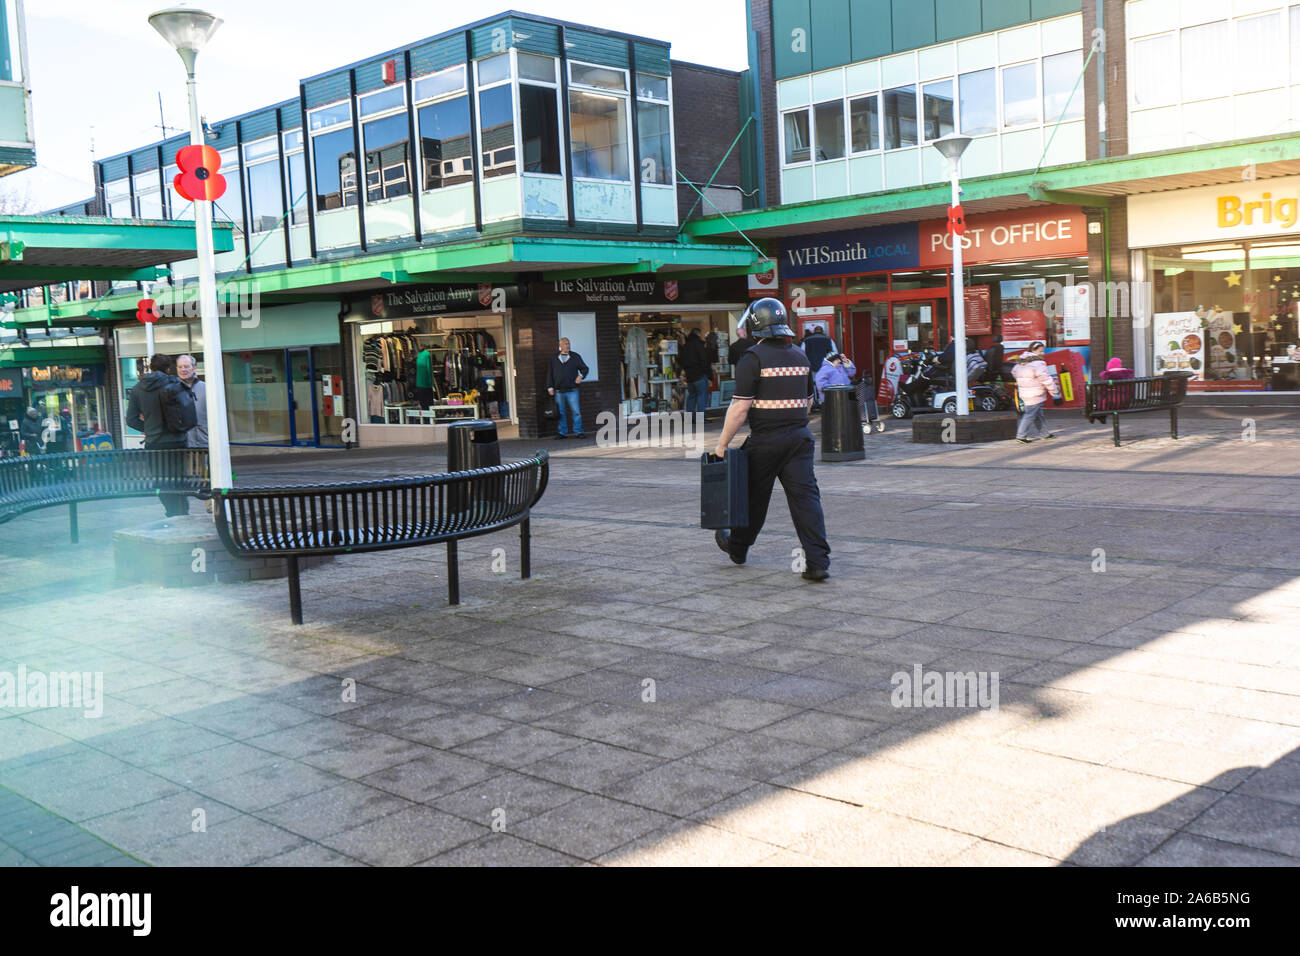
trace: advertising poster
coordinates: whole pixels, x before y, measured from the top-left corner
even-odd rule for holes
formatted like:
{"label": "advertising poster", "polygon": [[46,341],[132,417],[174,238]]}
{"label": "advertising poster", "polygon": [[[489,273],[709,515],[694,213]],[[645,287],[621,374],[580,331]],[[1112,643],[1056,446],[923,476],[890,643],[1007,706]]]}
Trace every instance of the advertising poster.
{"label": "advertising poster", "polygon": [[964,291],[965,326],[968,335],[986,335],[992,333],[991,306],[991,294],[989,285],[966,287]]}
{"label": "advertising poster", "polygon": [[1196,312],[1178,312],[1174,313],[1158,313],[1153,316],[1155,365],[1155,375],[1176,371],[1193,373],[1193,381],[1202,381],[1204,377],[1204,359],[1206,330],[1202,325],[1202,317]]}
{"label": "advertising poster", "polygon": [[1002,309],[1002,326],[1003,344],[1007,349],[1028,347],[1033,341],[1046,341],[1047,318],[1045,311],[1045,281],[1041,278],[1003,280],[999,285]]}
{"label": "advertising poster", "polygon": [[1090,323],[1092,298],[1090,285],[1085,284],[1067,287],[1063,292],[1061,339],[1065,344],[1090,343]]}
{"label": "advertising poster", "polygon": [[1205,376],[1206,380],[1243,382],[1250,378],[1250,370],[1244,353],[1249,351],[1245,343],[1238,341],[1238,330],[1244,329],[1249,320],[1249,315],[1237,315],[1212,308],[1205,316],[1205,337],[1207,349]]}

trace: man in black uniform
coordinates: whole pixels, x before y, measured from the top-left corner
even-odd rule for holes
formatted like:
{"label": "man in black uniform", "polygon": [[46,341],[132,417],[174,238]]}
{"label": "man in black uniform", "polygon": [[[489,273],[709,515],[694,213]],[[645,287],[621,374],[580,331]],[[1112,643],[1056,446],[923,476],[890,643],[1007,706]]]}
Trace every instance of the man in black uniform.
{"label": "man in black uniform", "polygon": [[792,343],[793,335],[784,306],[777,299],[765,298],[752,303],[743,321],[757,343],[740,357],[736,367],[736,388],[715,453],[720,458],[746,418],[752,431],[744,446],[749,458],[749,526],[715,533],[716,544],[740,565],[763,527],[775,480],[780,479],[805,557],[804,579],[821,582],[829,575],[829,552],[818,486],[814,474],[814,440],[809,428],[808,408],[811,399],[808,357]]}

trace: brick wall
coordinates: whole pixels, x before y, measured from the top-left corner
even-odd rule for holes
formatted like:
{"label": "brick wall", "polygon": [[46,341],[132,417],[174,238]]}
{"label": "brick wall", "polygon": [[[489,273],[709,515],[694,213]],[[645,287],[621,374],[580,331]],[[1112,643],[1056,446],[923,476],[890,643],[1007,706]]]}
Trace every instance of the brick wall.
{"label": "brick wall", "polygon": [[[516,367],[515,385],[521,438],[552,437],[557,433],[556,423],[545,419],[541,413],[548,395],[545,387],[548,361],[558,350],[558,313],[563,312],[595,312],[599,381],[579,386],[580,409],[586,434],[594,434],[597,428],[597,415],[603,411],[616,412],[620,398],[620,352],[617,307],[610,305],[587,306],[577,304],[560,307],[543,306],[512,310]],[[521,331],[527,337],[531,332],[531,344],[521,344]],[[591,364],[591,356],[583,355],[584,360]]]}
{"label": "brick wall", "polygon": [[[672,65],[673,95],[673,115],[677,167],[681,175],[701,186],[710,179],[741,127],[739,96],[740,73],[674,61]],[[694,190],[679,182],[677,189],[679,217],[683,219],[698,199],[702,208],[696,208],[695,216],[716,214],[714,209],[703,202]],[[738,147],[731,153],[713,181],[715,185],[741,186],[740,151]]]}
{"label": "brick wall", "polygon": [[[1125,0],[1103,0],[1103,25],[1105,33],[1105,73],[1107,156],[1122,155],[1127,152],[1127,92],[1126,69]],[[1084,85],[1086,109],[1085,118],[1086,155],[1089,160],[1100,157],[1098,133],[1098,105],[1097,58],[1103,55],[1099,50],[1086,71]],[[1095,0],[1083,0],[1082,6],[1085,59],[1097,25]]]}

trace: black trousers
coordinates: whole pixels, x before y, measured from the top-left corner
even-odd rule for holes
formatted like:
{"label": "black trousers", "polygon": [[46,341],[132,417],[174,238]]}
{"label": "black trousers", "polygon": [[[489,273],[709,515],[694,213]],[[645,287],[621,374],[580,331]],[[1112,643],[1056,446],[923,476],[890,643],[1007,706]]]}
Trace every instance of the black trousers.
{"label": "black trousers", "polygon": [[[164,508],[165,516],[168,517],[184,515],[189,513],[189,496],[184,494],[159,493],[158,497]],[[163,440],[152,444],[146,443],[146,449],[186,448],[185,438],[178,440]]]}
{"label": "black trousers", "polygon": [[779,479],[785,492],[792,519],[809,569],[829,569],[830,557],[819,490],[814,473],[814,438],[806,426],[771,432],[751,433],[743,446],[748,453],[749,483],[749,526],[732,530],[730,538],[734,548],[743,549],[752,545],[764,525],[775,481]]}

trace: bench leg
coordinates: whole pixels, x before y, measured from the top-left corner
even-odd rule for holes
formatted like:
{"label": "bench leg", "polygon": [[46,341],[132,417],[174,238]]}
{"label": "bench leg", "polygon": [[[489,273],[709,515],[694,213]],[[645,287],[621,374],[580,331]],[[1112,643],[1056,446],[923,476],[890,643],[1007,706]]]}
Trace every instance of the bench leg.
{"label": "bench leg", "polygon": [[1170,409],[1171,427],[1171,437],[1174,439],[1178,439],[1177,418],[1177,406],[1172,406]]}
{"label": "bench leg", "polygon": [[299,559],[295,556],[287,557],[289,597],[292,623],[300,626],[303,622],[300,587],[299,568]]}
{"label": "bench leg", "polygon": [[529,518],[524,518],[520,524],[521,548],[521,579],[528,579],[531,575],[530,547],[531,541]]}
{"label": "bench leg", "polygon": [[457,543],[454,539],[447,542],[448,592],[448,606],[453,606],[460,604],[459,593],[459,572]]}
{"label": "bench leg", "polygon": [[1118,415],[1112,415],[1113,433],[1113,439],[1115,447],[1121,447],[1120,437],[1119,422],[1120,420]]}
{"label": "bench leg", "polygon": [[70,537],[71,543],[75,544],[79,543],[79,533],[77,503],[72,501],[69,506]]}

